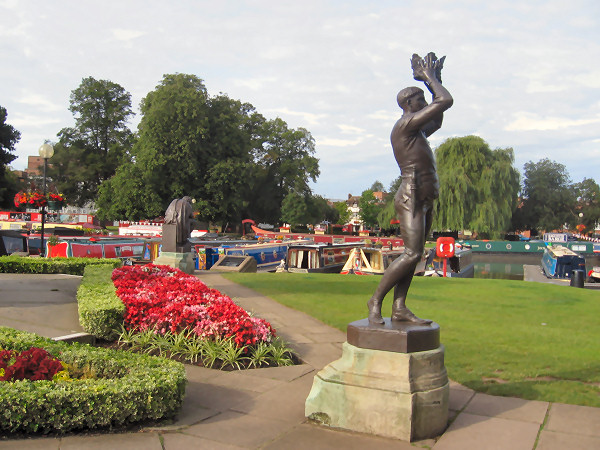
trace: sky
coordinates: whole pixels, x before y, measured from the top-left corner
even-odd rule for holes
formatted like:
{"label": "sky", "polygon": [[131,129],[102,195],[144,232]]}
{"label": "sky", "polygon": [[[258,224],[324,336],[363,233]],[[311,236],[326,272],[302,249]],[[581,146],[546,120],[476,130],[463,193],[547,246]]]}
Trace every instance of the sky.
{"label": "sky", "polygon": [[282,118],[290,128],[307,128],[315,140],[315,156],[319,159],[320,177],[311,185],[314,193],[330,199],[346,199],[349,194],[358,195],[378,180],[387,188],[400,173],[392,153],[389,137],[392,127],[402,114],[396,102],[396,93],[406,86],[423,85],[413,79],[409,61],[413,53],[447,55],[441,79],[454,98],[454,106],[446,112],[443,127],[429,138],[432,149],[451,137],[478,135],[493,148],[513,148],[516,168],[522,173],[524,164],[548,158],[564,165],[574,183],[590,177],[600,182],[600,3],[595,0],[492,1],[322,0],[287,1],[283,0],[175,0],[171,2],[151,0],[0,0],[0,105],[8,110],[7,122],[22,133],[12,168],[25,169],[28,155],[36,155],[44,140],[56,141],[60,129],[75,125],[69,107],[69,94],[88,76],[118,83],[131,94],[135,117],[128,123],[134,132],[138,127],[140,101],[159,84],[164,74],[187,73],[202,78],[211,96],[221,93],[253,105],[266,119]]}

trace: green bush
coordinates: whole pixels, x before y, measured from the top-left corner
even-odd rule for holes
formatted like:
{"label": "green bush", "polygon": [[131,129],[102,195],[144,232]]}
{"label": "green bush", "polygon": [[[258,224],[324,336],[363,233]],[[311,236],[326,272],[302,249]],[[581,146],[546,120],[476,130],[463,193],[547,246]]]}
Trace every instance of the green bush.
{"label": "green bush", "polygon": [[116,296],[114,284],[111,279],[113,266],[99,265],[86,267],[82,281],[77,292],[79,319],[80,324],[85,331],[99,338],[107,340],[113,340],[117,338],[122,328],[125,307],[121,300]]}
{"label": "green bush", "polygon": [[186,380],[184,366],[177,362],[152,356],[53,341],[36,335],[0,326],[0,347],[5,349],[26,350],[33,346],[43,348],[66,363],[89,368],[96,378],[66,381],[34,381],[0,382],[0,431],[6,433],[22,432],[31,433],[66,432],[87,429],[118,427],[146,420],[158,420],[173,417],[180,408],[184,397]]}
{"label": "green bush", "polygon": [[79,258],[46,258],[24,257],[8,255],[10,256],[0,256],[0,273],[56,274],[60,274],[83,275],[85,267],[93,265],[108,265],[113,268],[120,267],[123,263],[118,259]]}

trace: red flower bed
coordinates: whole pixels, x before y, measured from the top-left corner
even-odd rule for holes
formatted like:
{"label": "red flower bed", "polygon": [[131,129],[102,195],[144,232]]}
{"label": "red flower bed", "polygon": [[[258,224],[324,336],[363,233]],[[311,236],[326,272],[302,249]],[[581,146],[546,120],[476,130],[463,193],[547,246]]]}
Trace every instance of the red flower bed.
{"label": "red flower bed", "polygon": [[166,266],[149,264],[144,266],[124,266],[113,271],[112,278],[118,296],[126,306],[125,319],[125,327],[129,330],[136,328],[140,330],[151,329],[163,334],[169,331],[175,333],[191,329],[199,336],[211,339],[220,338],[233,338],[237,346],[252,345],[261,342],[269,343],[275,333],[268,321],[250,316],[245,310],[237,305],[227,296],[214,289],[209,288],[194,276],[186,274],[179,270]]}
{"label": "red flower bed", "polygon": [[50,355],[46,350],[32,346],[29,350],[18,353],[13,350],[0,350],[0,381],[12,381],[28,379],[33,381],[40,380],[51,380],[55,374],[63,369],[61,362]]}

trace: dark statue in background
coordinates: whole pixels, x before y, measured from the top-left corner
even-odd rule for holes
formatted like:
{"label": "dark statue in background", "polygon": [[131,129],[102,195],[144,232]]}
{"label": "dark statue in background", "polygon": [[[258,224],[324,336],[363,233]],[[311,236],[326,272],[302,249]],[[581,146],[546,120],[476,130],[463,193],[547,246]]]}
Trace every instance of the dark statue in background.
{"label": "dark statue in background", "polygon": [[167,208],[164,221],[165,225],[175,225],[175,243],[176,247],[186,247],[188,243],[188,239],[191,235],[193,220],[193,208],[192,204],[193,200],[188,195],[180,199],[174,199]]}
{"label": "dark statue in background", "polygon": [[441,127],[444,112],[452,106],[453,98],[441,83],[441,72],[445,57],[438,59],[433,52],[422,58],[414,53],[411,62],[414,80],[422,81],[434,97],[430,105],[426,102],[423,90],[417,87],[408,87],[398,93],[397,100],[404,113],[396,123],[391,134],[391,141],[394,154],[401,171],[402,182],[395,196],[394,202],[397,215],[400,220],[400,228],[405,248],[404,253],[387,268],[375,292],[367,304],[369,311],[369,324],[384,324],[381,312],[383,298],[394,287],[394,296],[391,320],[426,325],[432,321],[418,318],[406,306],[406,296],[417,265],[423,255],[426,237],[429,233],[432,224],[433,202],[438,197],[439,185],[434,156],[426,138]]}

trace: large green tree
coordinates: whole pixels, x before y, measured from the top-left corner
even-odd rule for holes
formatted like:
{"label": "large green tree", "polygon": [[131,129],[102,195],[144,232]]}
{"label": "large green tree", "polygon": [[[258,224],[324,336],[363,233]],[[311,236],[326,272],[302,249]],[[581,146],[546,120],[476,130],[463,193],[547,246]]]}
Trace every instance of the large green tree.
{"label": "large green tree", "polygon": [[521,225],[525,228],[549,231],[562,228],[567,223],[576,224],[577,220],[575,217],[574,210],[576,202],[575,193],[572,188],[570,178],[565,166],[546,158],[535,163],[529,160],[524,166],[524,176],[522,193],[523,197],[523,202],[519,212]]}
{"label": "large green tree", "polygon": [[0,206],[3,208],[8,208],[15,205],[12,203],[16,190],[15,178],[8,173],[8,165],[17,158],[14,154],[16,144],[20,139],[20,132],[11,125],[5,122],[8,116],[7,111],[4,107],[0,106]]}
{"label": "large green tree", "polygon": [[475,136],[468,136],[459,138],[451,138],[442,143],[435,151],[440,188],[439,198],[435,205],[433,229],[442,230],[456,230],[467,229],[487,234],[492,237],[498,237],[510,228],[512,213],[516,207],[519,188],[519,172],[513,167],[514,159],[513,150],[509,148],[491,150],[489,146],[482,138]]}
{"label": "large green tree", "polygon": [[368,189],[363,191],[359,200],[359,205],[360,210],[359,214],[361,219],[366,226],[371,227],[378,223],[378,215],[382,209],[383,205],[378,202],[373,193],[372,189]]}
{"label": "large green tree", "polygon": [[75,117],[75,126],[63,129],[58,133],[59,141],[54,147],[55,151],[48,174],[58,189],[65,195],[68,202],[81,206],[96,199],[100,184],[114,175],[118,167],[127,159],[135,137],[127,126],[127,121],[133,113],[131,107],[131,96],[122,86],[107,80],[97,80],[92,77],[82,79],[80,86],[71,92],[69,109]]}
{"label": "large green tree", "polygon": [[585,232],[590,232],[594,230],[597,223],[600,223],[600,187],[594,179],[589,178],[585,178],[582,182],[574,184],[573,186],[577,200],[577,207],[575,211],[578,218],[577,223],[582,223],[585,227]]}
{"label": "large green tree", "polygon": [[[280,221],[282,203],[287,194],[294,193],[304,198],[312,197],[307,181],[318,176],[318,161],[314,156],[314,141],[308,131],[303,129],[290,129],[282,119],[266,120],[250,104],[231,99],[225,95],[210,97],[202,80],[194,75],[175,74],[164,76],[160,84],[143,99],[141,107],[142,116],[139,127],[138,139],[132,150],[132,161],[121,166],[113,178],[103,184],[98,201],[99,217],[108,219],[125,218],[134,219],[155,217],[162,214],[172,199],[188,195],[196,199],[196,208],[202,219],[225,224],[239,223],[245,218],[266,222]],[[141,199],[131,206],[130,199]],[[131,176],[138,177],[134,183]]]}

